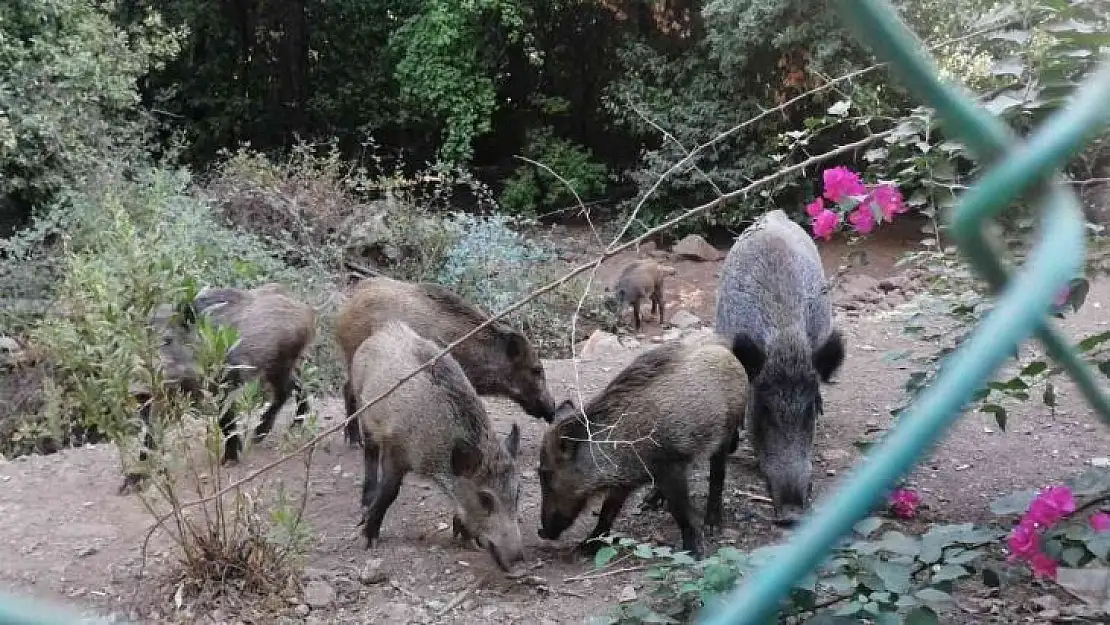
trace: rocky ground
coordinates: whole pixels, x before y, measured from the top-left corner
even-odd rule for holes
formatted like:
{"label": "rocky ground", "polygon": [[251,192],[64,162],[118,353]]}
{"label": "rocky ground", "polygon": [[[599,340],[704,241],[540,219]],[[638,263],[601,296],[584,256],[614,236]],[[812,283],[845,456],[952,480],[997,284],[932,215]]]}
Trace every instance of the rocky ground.
{"label": "rocky ground", "polygon": [[[0,582],[4,589],[138,622],[264,623],[580,623],[610,605],[646,591],[640,570],[593,573],[591,564],[570,551],[593,523],[589,512],[557,543],[538,539],[539,489],[535,471],[544,426],[505,400],[486,398],[499,433],[515,422],[522,427],[523,525],[529,564],[521,577],[505,578],[483,552],[463,548],[451,539],[450,510],[442,493],[414,479],[407,480],[383,524],[381,545],[367,551],[357,528],[362,455],[333,434],[317,451],[310,470],[307,518],[312,531],[303,587],[262,599],[196,606],[187,596],[175,606],[176,581],[165,575],[173,553],[163,533],[154,538],[140,585],[140,546],[152,520],[137,497],[115,495],[119,480],[118,454],[108,445],[0,462]],[[924,495],[923,518],[914,523],[980,521],[989,519],[988,502],[997,495],[1055,482],[1108,455],[1110,432],[1100,426],[1070,384],[1062,384],[1055,415],[1033,402],[1013,410],[1009,430],[1001,432],[990,415],[967,414],[915,473],[910,483]],[[877,236],[868,246],[869,263],[851,272],[834,293],[850,352],[843,371],[827,392],[825,416],[818,426],[816,497],[836,487],[840,476],[862,457],[855,443],[893,422],[888,411],[900,401],[907,370],[884,357],[891,351],[924,348],[902,332],[921,282],[892,266],[913,232]],[[663,341],[699,341],[712,321],[720,251],[713,258],[698,260],[655,252],[679,271],[667,287],[668,319],[662,324],[648,316],[642,336],[597,334],[581,346],[580,359],[545,362],[553,394],[565,398],[578,386],[586,397],[595,393],[637,354]],[[783,538],[770,523],[750,447],[745,443],[730,461],[726,495],[726,524],[718,542],[750,548]],[[1004,590],[1001,596],[968,595],[947,622],[1044,622],[1068,607],[1041,588]],[[666,512],[640,512],[635,497],[617,522],[618,531],[670,544],[678,543],[678,532]],[[1110,301],[1110,282],[1094,282],[1084,310],[1062,322],[1069,334],[1080,337],[1105,328],[1103,306]],[[232,476],[241,475],[280,456],[276,435],[252,452]],[[297,493],[303,480],[303,467],[294,461],[278,468],[268,477]],[[324,396],[313,403],[326,425],[343,414],[340,400]],[[609,284],[635,251],[606,262],[597,278]],[[845,249],[837,244],[821,246],[830,273],[840,264]],[[692,481],[697,508],[704,504],[705,466]],[[288,410],[274,432],[285,431]],[[697,244],[701,256],[713,254]]]}

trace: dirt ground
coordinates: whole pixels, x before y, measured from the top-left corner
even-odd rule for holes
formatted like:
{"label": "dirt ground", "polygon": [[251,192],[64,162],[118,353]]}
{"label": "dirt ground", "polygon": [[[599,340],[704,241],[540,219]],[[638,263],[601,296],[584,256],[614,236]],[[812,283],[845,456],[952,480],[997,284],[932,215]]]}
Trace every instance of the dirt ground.
{"label": "dirt ground", "polygon": [[[311,474],[308,514],[312,535],[306,577],[324,597],[285,597],[268,606],[227,605],[194,613],[186,599],[180,611],[171,613],[174,586],[160,577],[170,552],[163,536],[154,540],[147,581],[139,587],[140,544],[152,521],[136,496],[118,496],[119,462],[114,447],[93,446],[44,457],[26,457],[0,464],[0,582],[5,591],[35,596],[139,622],[492,623],[581,623],[632,590],[640,594],[645,587],[639,571],[589,578],[593,565],[570,551],[592,526],[594,517],[587,511],[558,543],[538,539],[539,489],[535,470],[544,426],[505,400],[486,398],[498,431],[504,435],[513,421],[522,427],[522,526],[531,569],[526,579],[505,579],[484,552],[465,549],[452,540],[447,499],[434,488],[409,477],[384,521],[381,544],[368,551],[357,529],[362,455],[335,434],[317,451]],[[990,498],[1016,490],[1043,486],[1076,473],[1093,458],[1110,455],[1110,437],[1069,383],[1062,383],[1055,417],[1033,401],[1012,412],[1008,431],[1000,431],[990,415],[967,414],[910,479],[925,499],[922,522],[986,521]],[[891,425],[889,410],[899,402],[907,371],[883,360],[887,351],[923,348],[904,335],[897,307],[907,300],[897,293],[864,311],[848,303],[853,293],[840,289],[838,316],[848,344],[848,358],[835,383],[826,390],[825,413],[818,425],[815,497],[828,493],[861,455],[854,445],[868,430]],[[726,522],[720,541],[751,548],[783,537],[767,520],[768,507],[744,494],[764,492],[746,442],[731,459],[726,486]],[[679,273],[668,286],[668,317],[682,308],[712,323],[718,262],[672,261]],[[577,364],[567,360],[546,362],[549,384],[557,399],[569,395],[577,376],[584,395],[592,395],[650,342],[638,349]],[[880,232],[867,246],[869,263],[852,272],[879,280],[899,273],[892,263],[919,238],[913,224]],[[678,543],[678,530],[666,512],[639,512],[639,498],[632,498],[614,529],[671,544]],[[1110,302],[1110,282],[1095,281],[1084,309],[1062,324],[1076,338],[1106,326],[1103,306]],[[239,476],[279,456],[273,435],[233,471]],[[343,414],[340,400],[324,396],[313,403],[327,424]],[[1017,622],[1017,615],[985,616],[956,614],[942,622]],[[293,461],[270,475],[297,489],[300,466]],[[821,245],[830,273],[842,262],[844,246],[837,243]],[[700,465],[692,481],[696,508],[704,504],[706,467]],[[631,254],[607,262],[599,278],[609,282]],[[645,325],[646,335],[661,333],[653,317]],[[274,433],[279,434],[288,426],[288,408]]]}

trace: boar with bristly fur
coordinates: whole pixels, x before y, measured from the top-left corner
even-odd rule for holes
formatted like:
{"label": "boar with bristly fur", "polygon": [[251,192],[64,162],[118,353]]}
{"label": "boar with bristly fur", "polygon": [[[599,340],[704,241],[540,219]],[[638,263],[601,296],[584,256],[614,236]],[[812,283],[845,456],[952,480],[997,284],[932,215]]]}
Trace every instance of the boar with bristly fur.
{"label": "boar with bristly fur", "polygon": [[[402,320],[418,334],[435,342],[442,348],[465,335],[490,318],[487,314],[449,290],[437,284],[400,281],[379,274],[366,278],[355,285],[338,315],[336,332],[348,373],[355,349],[389,320]],[[494,322],[456,347],[451,353],[479,394],[506,396],[522,407],[529,416],[551,421],[555,406],[547,384],[543,365],[535,349],[523,335],[505,323]],[[352,419],[347,422],[345,437],[348,442],[359,442],[359,433],[356,421]],[[354,412],[349,375],[343,392],[348,419]],[[380,365],[387,367],[393,366],[387,358]]]}
{"label": "boar with bristly fur", "polygon": [[[253,379],[260,379],[270,391],[271,401],[254,432],[254,441],[260,441],[271,430],[277,414],[292,395],[296,399],[295,425],[301,424],[309,410],[308,398],[297,373],[302,356],[315,337],[316,316],[313,307],[294,298],[283,285],[268,283],[252,289],[222,288],[203,290],[180,312],[165,304],[155,310],[152,321],[161,338],[158,357],[167,384],[194,398],[201,391],[194,350],[197,339],[195,323],[199,315],[204,315],[218,326],[229,325],[238,331],[239,340],[227,355],[224,381],[237,389]],[[145,432],[139,458],[143,462],[154,442],[149,426],[152,406],[150,390],[136,384],[131,389],[141,403],[140,416]],[[219,421],[226,440],[222,459],[223,463],[238,461],[242,443],[234,428],[235,416],[230,409]],[[137,487],[142,478],[141,474],[133,473],[126,476],[121,493]]]}
{"label": "boar with bristly fur", "polygon": [[817,417],[824,412],[820,382],[828,382],[844,362],[846,351],[842,335],[834,324],[832,305],[821,260],[815,242],[780,209],[765,214],[737,239],[727,256],[721,271],[717,298],[716,331],[735,343],[737,355],[751,379],[752,391],[746,427],[773,502],[777,522],[788,526],[796,522],[808,507],[812,490],[811,461]]}
{"label": "boar with bristly fur", "polygon": [[666,277],[675,275],[676,271],[673,267],[667,266],[650,259],[638,259],[629,263],[622,271],[611,293],[611,302],[618,319],[626,307],[631,306],[635,331],[639,331],[642,327],[640,305],[645,298],[651,301],[650,314],[655,314],[658,308],[658,320],[661,325],[665,318],[665,307],[663,289]]}
{"label": "boar with bristly fur", "polygon": [[[518,518],[521,476],[516,462],[520,435],[515,422],[503,442],[498,440],[484,405],[458,363],[449,353],[361,413],[357,422],[361,427],[365,473],[362,497],[364,530],[368,549],[378,538],[383,517],[396,498],[405,475],[410,472],[436,483],[456,504],[453,527],[455,535],[486,549],[500,568],[505,571],[524,556]],[[382,324],[354,353],[351,371],[352,388],[359,408],[366,406],[439,352],[440,348],[398,320]]]}
{"label": "boar with bristly fur", "polygon": [[728,455],[733,448],[747,402],[748,384],[745,370],[722,340],[713,339],[700,345],[667,344],[640,355],[611,381],[604,390],[586,404],[584,414],[568,399],[559,407],[555,424],[547,431],[541,444],[539,474],[542,498],[540,538],[555,540],[573,524],[592,495],[606,494],[596,526],[581,547],[591,552],[597,543],[590,540],[608,533],[627,498],[639,487],[653,482],[665,499],[681,532],[683,548],[698,556],[702,548],[702,531],[695,526],[686,477],[692,462],[709,456],[709,486],[704,526],[717,527],[722,519],[722,492]]}

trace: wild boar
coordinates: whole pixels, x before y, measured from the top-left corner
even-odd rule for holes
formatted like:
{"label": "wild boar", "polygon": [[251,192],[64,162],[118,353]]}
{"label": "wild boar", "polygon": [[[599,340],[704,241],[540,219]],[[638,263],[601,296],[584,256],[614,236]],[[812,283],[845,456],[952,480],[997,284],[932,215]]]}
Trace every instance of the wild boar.
{"label": "wild boar", "polygon": [[[304,353],[315,337],[316,316],[313,307],[296,299],[280,284],[268,283],[253,289],[224,288],[203,290],[179,316],[165,304],[154,311],[153,323],[163,339],[159,349],[159,360],[166,382],[194,398],[201,388],[195,357],[195,320],[203,314],[217,325],[229,325],[239,332],[239,340],[227,356],[226,381],[236,388],[259,377],[270,389],[271,401],[254,432],[254,441],[260,441],[271,430],[277,414],[292,395],[297,402],[294,425],[301,424],[309,410],[308,398],[296,373]],[[154,442],[149,426],[151,413],[150,390],[136,384],[131,388],[141,403],[140,419],[145,431],[139,459],[145,461]],[[226,439],[222,462],[238,462],[242,443],[234,428],[235,416],[231,410],[220,417],[220,426]],[[126,492],[138,485],[142,477],[139,473],[128,473],[120,490]]]}
{"label": "wild boar", "polygon": [[821,260],[813,240],[780,209],[765,214],[740,236],[728,253],[721,271],[717,297],[716,332],[732,341],[753,385],[746,425],[772,500],[777,524],[793,525],[808,507],[812,489],[812,454],[817,417],[824,412],[820,382],[828,383],[845,359],[846,349],[841,333],[834,325],[832,305]]}
{"label": "wild boar", "polygon": [[[389,320],[402,320],[418,334],[443,347],[460,338],[487,320],[489,316],[451,291],[437,284],[406,282],[375,274],[358,283],[338,315],[336,332],[348,372],[355,351],[363,341]],[[551,421],[555,406],[547,384],[543,364],[530,342],[519,332],[504,323],[495,322],[455,348],[451,353],[479,394],[508,396],[531,416]],[[359,442],[359,431],[355,420],[348,420],[344,438],[349,442]],[[354,412],[350,376],[343,389],[348,419]],[[392,366],[387,358],[382,364]]]}
{"label": "wild boar", "polygon": [[652,482],[664,496],[682,535],[682,546],[696,556],[702,552],[702,531],[694,525],[687,480],[690,463],[709,455],[709,488],[704,524],[709,527],[719,526],[722,516],[722,494],[727,457],[734,444],[746,406],[748,392],[746,371],[723,341],[714,339],[700,345],[667,344],[638,356],[584,407],[585,418],[569,399],[559,407],[555,424],[546,432],[541,447],[539,473],[542,497],[540,538],[555,540],[574,522],[594,494],[606,493],[596,526],[581,547],[592,551],[590,540],[609,532],[626,499],[639,487]]}
{"label": "wild boar", "polygon": [[[500,568],[507,571],[514,562],[523,558],[523,546],[518,519],[520,476],[516,462],[520,435],[515,422],[503,442],[497,439],[484,405],[458,363],[449,353],[383,399],[365,409],[359,416],[363,438],[365,476],[362,495],[364,531],[368,549],[379,536],[382,519],[398,494],[404,475],[411,471],[437,484],[456,504],[453,526],[455,535],[486,549]],[[367,405],[441,350],[434,342],[420,336],[402,321],[383,322],[357,349],[352,360],[351,382],[359,407]]]}

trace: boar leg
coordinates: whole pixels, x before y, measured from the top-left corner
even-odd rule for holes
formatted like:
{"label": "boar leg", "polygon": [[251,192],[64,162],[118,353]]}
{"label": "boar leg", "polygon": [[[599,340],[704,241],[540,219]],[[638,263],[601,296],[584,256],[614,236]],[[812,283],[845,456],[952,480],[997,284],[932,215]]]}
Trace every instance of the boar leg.
{"label": "boar leg", "polygon": [[242,439],[240,435],[236,430],[236,417],[234,409],[229,407],[227,411],[220,417],[219,424],[224,440],[224,453],[220,464],[235,463],[239,461],[242,447]]}
{"label": "boar leg", "polygon": [[366,522],[364,528],[364,532],[367,539],[367,548],[372,547],[373,541],[378,538],[385,513],[395,500],[398,494],[405,473],[396,464],[390,456],[388,449],[379,447],[379,465],[381,473],[373,496],[373,500],[366,514]]}
{"label": "boar leg", "polygon": [[635,330],[639,332],[641,328],[640,302],[638,298],[632,302],[632,306],[634,325]]}
{"label": "boar leg", "polygon": [[669,510],[681,532],[683,549],[688,550],[693,558],[701,558],[700,539],[699,533],[693,523],[693,515],[686,476],[686,466],[669,468],[659,476],[658,487],[667,501]]}
{"label": "boar leg", "polygon": [[261,441],[272,429],[277,414],[288,400],[292,393],[291,375],[284,373],[269,379],[274,395],[270,405],[260,418],[260,422],[255,430],[253,439],[256,443]]}
{"label": "boar leg", "polygon": [[723,487],[727,469],[727,460],[734,437],[730,435],[713,454],[710,458],[709,482],[704,523],[707,529],[719,527],[723,516]]}
{"label": "boar leg", "polygon": [[291,378],[293,392],[296,400],[296,412],[292,422],[294,426],[302,425],[307,414],[310,408],[308,399],[308,395],[298,375],[293,374]]}
{"label": "boar leg", "polygon": [[656,304],[658,304],[658,321],[660,325],[664,322],[665,314],[665,306],[660,289],[656,289],[652,296],[652,312],[655,313]]}
{"label": "boar leg", "polygon": [[598,516],[597,524],[580,546],[581,550],[587,553],[593,553],[603,545],[592,540],[609,533],[615,520],[627,499],[635,488],[628,487],[614,487],[609,489]]}
{"label": "boar leg", "polygon": [[353,445],[362,444],[362,439],[360,425],[358,419],[349,419],[357,410],[356,399],[351,388],[349,379],[344,383],[342,392],[344,401],[346,416],[347,420],[344,427],[344,436],[345,442]]}
{"label": "boar leg", "polygon": [[372,439],[368,439],[365,443],[364,448],[364,479],[362,495],[362,504],[364,515],[363,521],[365,522],[367,513],[374,499],[378,485],[380,468],[379,464],[380,454],[380,447]]}

